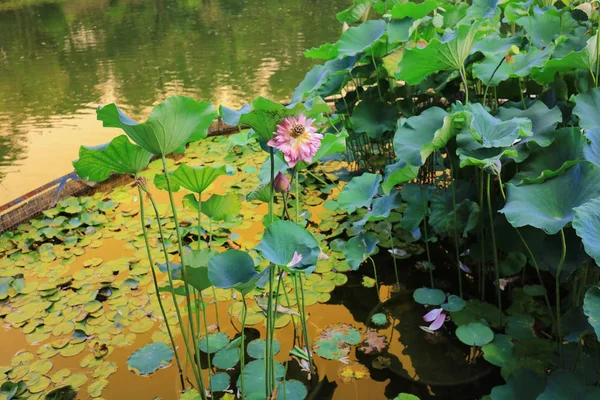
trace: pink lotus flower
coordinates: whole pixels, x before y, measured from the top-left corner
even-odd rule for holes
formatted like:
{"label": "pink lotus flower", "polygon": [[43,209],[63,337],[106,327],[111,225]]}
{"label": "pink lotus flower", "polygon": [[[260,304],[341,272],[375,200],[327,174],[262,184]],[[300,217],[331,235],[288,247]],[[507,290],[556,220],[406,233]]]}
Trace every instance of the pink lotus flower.
{"label": "pink lotus flower", "polygon": [[282,193],[289,192],[290,188],[290,182],[288,178],[283,174],[280,171],[275,178],[274,183],[274,190],[279,193]]}
{"label": "pink lotus flower", "polygon": [[431,322],[428,328],[423,326],[421,328],[426,331],[431,333],[441,328],[447,318],[446,314],[442,308],[438,308],[432,310],[423,316],[423,320],[426,322]]}
{"label": "pink lotus flower", "polygon": [[292,267],[296,265],[302,261],[303,257],[303,256],[296,251],[295,251],[292,259],[287,265],[287,267]]}
{"label": "pink lotus flower", "polygon": [[286,161],[290,167],[294,167],[300,161],[311,163],[313,157],[319,149],[323,135],[316,133],[316,129],[312,125],[316,120],[307,118],[301,114],[297,117],[285,117],[277,127],[274,138],[268,141],[268,145],[277,149],[282,152]]}

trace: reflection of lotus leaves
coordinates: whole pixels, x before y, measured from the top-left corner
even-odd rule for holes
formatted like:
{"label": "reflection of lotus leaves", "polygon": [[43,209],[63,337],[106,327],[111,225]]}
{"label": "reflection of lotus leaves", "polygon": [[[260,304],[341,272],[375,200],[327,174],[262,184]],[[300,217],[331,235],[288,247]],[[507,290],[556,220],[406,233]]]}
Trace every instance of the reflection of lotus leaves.
{"label": "reflection of lotus leaves", "polygon": [[351,363],[353,364],[343,365],[338,369],[338,375],[341,380],[345,383],[349,383],[357,380],[370,377],[369,371],[367,367],[359,363]]}

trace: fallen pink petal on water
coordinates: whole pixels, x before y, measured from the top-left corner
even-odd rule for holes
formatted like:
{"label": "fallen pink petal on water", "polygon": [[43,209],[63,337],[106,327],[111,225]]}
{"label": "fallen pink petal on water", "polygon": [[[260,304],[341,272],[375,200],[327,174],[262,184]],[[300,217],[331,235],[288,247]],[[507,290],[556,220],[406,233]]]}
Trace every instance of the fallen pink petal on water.
{"label": "fallen pink petal on water", "polygon": [[446,319],[446,314],[444,313],[440,313],[440,314],[433,322],[429,327],[430,330],[434,331],[438,330],[442,326]]}
{"label": "fallen pink petal on water", "polygon": [[441,314],[443,310],[442,308],[438,308],[432,310],[423,316],[423,320],[426,322],[431,322],[437,319],[440,314]]}

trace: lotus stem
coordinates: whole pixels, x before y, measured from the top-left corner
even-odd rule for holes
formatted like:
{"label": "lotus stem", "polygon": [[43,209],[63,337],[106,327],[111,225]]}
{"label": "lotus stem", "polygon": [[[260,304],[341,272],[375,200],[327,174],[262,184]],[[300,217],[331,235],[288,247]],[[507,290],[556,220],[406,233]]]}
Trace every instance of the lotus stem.
{"label": "lotus stem", "polygon": [[247,312],[247,304],[246,299],[244,294],[240,292],[242,297],[243,305],[242,311],[241,332],[240,368],[240,372],[241,388],[242,399],[246,398],[245,397],[245,379],[244,375],[245,363],[245,328]]}
{"label": "lotus stem", "polygon": [[388,223],[389,231],[389,235],[390,243],[392,251],[392,259],[394,267],[396,282],[398,288],[399,290],[400,286],[398,271],[396,258],[394,255],[394,243],[392,231],[393,227],[392,224]]}
{"label": "lotus stem", "polygon": [[295,288],[297,299],[297,304],[299,311],[302,324],[302,328],[306,350],[308,357],[309,364],[309,368],[312,373],[313,365],[309,338],[308,334],[306,312],[304,297],[304,292],[301,273],[297,273],[296,278],[299,282],[300,290],[298,294],[298,286],[295,280]]}
{"label": "lotus stem", "polygon": [[469,92],[468,83],[466,77],[466,73],[464,69],[464,66],[462,66],[459,70],[460,75],[465,89],[465,104],[468,104],[469,102]]}
{"label": "lotus stem", "polygon": [[272,264],[269,268],[269,285],[268,289],[269,291],[267,299],[267,314],[266,335],[265,358],[265,385],[266,395],[267,399],[271,395],[274,384],[272,381],[272,371],[274,370],[273,355],[271,351],[274,331],[273,333],[272,328],[273,324],[272,320],[274,317],[274,311],[272,307],[273,301],[273,293],[275,270]]}
{"label": "lotus stem", "polygon": [[[206,398],[199,355],[196,344],[195,346],[196,337],[192,330],[193,324],[191,317],[189,323],[193,345],[189,346],[189,339],[185,331],[185,326],[174,291],[174,286],[172,276],[171,267],[166,246],[166,239],[163,232],[160,215],[155,202],[152,196],[149,196],[150,200],[156,216],[160,239],[167,269],[167,274],[170,286],[172,290],[172,298],[185,346],[187,355],[190,360],[192,368],[199,390],[203,399],[207,399]],[[191,313],[191,306],[188,306],[188,313]],[[188,302],[189,304],[189,297],[186,296]],[[192,353],[192,347],[194,351]]]}
{"label": "lotus stem", "polygon": [[143,235],[151,272],[152,272],[154,286],[158,303],[160,308],[171,344],[174,352],[181,384],[183,390],[185,390],[185,381],[181,364],[174,338],[161,297],[158,285],[158,281],[154,267],[154,264],[148,239],[148,235],[145,223],[145,212],[143,192],[138,185],[138,192],[140,203],[140,215]]}
{"label": "lotus stem", "polygon": [[270,159],[270,190],[269,207],[268,211],[269,213],[269,217],[271,224],[273,221],[273,210],[274,190],[274,182],[275,178],[274,169],[275,168],[274,163],[274,151],[272,147],[269,147]]}
{"label": "lotus stem", "polygon": [[209,240],[208,247],[211,247],[212,241],[212,218],[209,218]]}
{"label": "lotus stem", "polygon": [[[483,201],[484,197],[484,174],[483,170],[479,170],[479,207],[480,211],[479,220],[479,238],[480,242],[481,260],[479,265],[479,269],[480,289],[481,300],[484,301],[485,297],[485,283],[486,269],[484,233],[483,220],[484,205]],[[501,182],[500,184],[501,188],[502,186]]]}
{"label": "lotus stem", "polygon": [[497,252],[494,223],[494,219],[493,217],[490,191],[491,183],[491,176],[492,175],[488,174],[487,179],[487,204],[489,213],[490,225],[490,230],[492,239],[493,253],[494,268],[495,276],[495,282],[498,308],[502,311],[502,306],[501,293],[499,281],[499,266]]}
{"label": "lotus stem", "polygon": [[299,221],[300,210],[299,191],[299,182],[298,169],[297,164],[294,169],[294,173],[296,178],[295,181],[296,179],[295,185],[296,183],[295,191],[295,195],[296,197],[295,201],[296,205],[296,222],[298,225]]}
{"label": "lotus stem", "polygon": [[486,104],[486,100],[489,88],[492,80],[496,73],[499,69],[505,60],[507,56],[504,56],[497,65],[494,70],[487,82],[483,98],[483,102],[482,102],[485,107]]}
{"label": "lotus stem", "polygon": [[523,93],[524,91],[522,87],[522,80],[523,79],[519,78],[519,88],[520,96],[523,106],[524,110],[528,109],[527,108],[527,105],[525,101],[524,95]]}
{"label": "lotus stem", "polygon": [[370,262],[371,261],[373,268],[374,276],[375,280],[375,284],[377,295],[377,299],[379,303],[380,301],[380,290],[379,285],[377,272],[376,265],[372,257],[369,257]]}
{"label": "lotus stem", "polygon": [[[427,224],[427,213],[428,211],[427,202],[423,193],[422,187],[420,185],[421,196],[424,213],[424,219],[423,223],[425,239],[425,243],[426,251],[429,267],[432,265],[431,260],[428,231]],[[430,277],[430,282],[431,288],[434,288],[433,272],[431,268],[428,268]],[[397,276],[397,271],[396,274]]]}
{"label": "lotus stem", "polygon": [[[193,326],[192,311],[189,287],[188,287],[184,265],[185,265],[185,261],[179,221],[178,219],[177,208],[174,200],[171,183],[167,167],[166,159],[164,154],[161,154],[163,169],[166,180],[168,194],[175,225],[179,253],[181,264],[182,264],[181,273],[184,286],[189,323],[192,325],[192,338],[196,337]],[[198,348],[198,344],[193,339],[193,347],[198,359],[198,365],[201,371],[200,358]],[[207,345],[208,343],[208,337],[207,339]]]}
{"label": "lotus stem", "polygon": [[561,314],[560,282],[560,277],[565,260],[567,250],[564,229],[560,229],[561,238],[561,242],[562,248],[561,257],[557,269],[555,281],[556,291],[556,310],[557,332],[557,336],[559,352],[561,360],[561,364],[564,368],[564,360],[562,346]]}
{"label": "lotus stem", "polygon": [[[377,66],[373,52],[371,55],[372,56],[372,60],[374,65],[377,76],[377,84],[376,84],[380,100],[383,102],[384,102],[384,100],[379,83],[379,73],[377,69]],[[387,46],[387,42],[386,40],[386,44]]]}
{"label": "lotus stem", "polygon": [[456,203],[456,195],[455,184],[456,180],[454,176],[454,171],[453,164],[451,160],[450,154],[446,147],[447,157],[448,161],[450,165],[451,181],[451,189],[453,209],[454,227],[453,225],[454,237],[454,241],[456,257],[456,261],[457,273],[459,285],[459,296],[463,298],[462,274],[460,266],[460,252],[458,240],[457,222]]}
{"label": "lotus stem", "polygon": [[595,81],[595,86],[598,87],[598,83],[600,66],[600,19],[598,22],[596,37],[596,42],[597,40],[596,47],[596,62]]}
{"label": "lotus stem", "polygon": [[312,176],[314,178],[322,184],[324,185],[328,185],[327,182],[326,182],[313,173],[307,169],[305,172]]}

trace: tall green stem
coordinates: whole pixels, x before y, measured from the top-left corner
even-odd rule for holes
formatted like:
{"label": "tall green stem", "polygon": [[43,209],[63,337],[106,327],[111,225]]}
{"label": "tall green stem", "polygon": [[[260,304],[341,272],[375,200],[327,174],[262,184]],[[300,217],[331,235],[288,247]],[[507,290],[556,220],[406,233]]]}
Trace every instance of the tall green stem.
{"label": "tall green stem", "polygon": [[561,318],[561,308],[560,285],[560,277],[565,260],[567,248],[566,247],[566,241],[563,228],[560,230],[561,238],[561,242],[562,248],[561,257],[557,269],[555,281],[556,301],[556,310],[557,332],[557,336],[559,352],[561,360],[561,364],[564,368],[564,360],[562,348],[562,341]]}
{"label": "tall green stem", "polygon": [[394,243],[392,231],[393,230],[393,226],[389,223],[388,222],[389,231],[389,235],[390,243],[392,251],[392,260],[393,262],[396,281],[397,287],[399,290],[400,286],[398,271],[396,258],[394,255]]}
{"label": "tall green stem", "polygon": [[295,175],[295,185],[296,183],[295,191],[296,217],[296,222],[298,225],[299,221],[300,210],[299,203],[300,205],[299,198],[299,188],[298,169],[297,165],[294,169]]}
{"label": "tall green stem", "polygon": [[459,71],[465,90],[465,104],[468,104],[469,102],[469,92],[468,83],[466,77],[466,73],[464,67],[464,66],[459,69]]}
{"label": "tall green stem", "polygon": [[460,252],[458,240],[458,234],[457,227],[458,225],[456,207],[456,194],[455,185],[456,179],[454,175],[454,170],[453,165],[450,154],[446,148],[448,161],[450,165],[451,181],[451,189],[453,209],[453,216],[454,222],[453,231],[454,243],[455,247],[456,259],[457,274],[459,285],[459,294],[462,299],[463,297],[462,273],[460,266]]}
{"label": "tall green stem", "polygon": [[501,61],[498,63],[492,74],[488,80],[484,93],[482,105],[483,103],[484,107],[486,104],[486,100],[489,88],[492,80],[496,73],[499,69],[503,63],[505,61],[506,57],[502,57]]}
{"label": "tall green stem", "polygon": [[240,292],[242,297],[243,304],[242,315],[241,335],[240,364],[240,369],[241,391],[242,399],[246,398],[245,397],[245,379],[244,375],[245,361],[245,351],[246,353],[245,344],[245,329],[247,310],[247,306],[246,299],[244,294]]}
{"label": "tall green stem", "polygon": [[422,186],[420,186],[422,204],[424,213],[423,224],[424,229],[425,243],[427,258],[429,263],[428,267],[430,278],[430,282],[431,288],[434,288],[434,284],[432,266],[430,250],[429,244],[429,240],[427,224],[427,217],[428,211],[427,200],[424,195]]}
{"label": "tall green stem", "polygon": [[295,273],[293,277],[295,286],[294,288],[296,295],[297,301],[297,305],[299,312],[302,325],[302,331],[307,354],[309,363],[309,368],[312,372],[313,365],[310,344],[308,333],[307,325],[306,310],[305,306],[303,285],[302,280],[301,273]]}
{"label": "tall green stem", "polygon": [[185,390],[185,381],[183,376],[183,372],[177,349],[168,319],[161,297],[158,285],[158,281],[154,267],[154,264],[148,239],[147,229],[145,223],[145,212],[143,191],[139,185],[138,188],[138,195],[140,203],[140,213],[142,229],[146,250],[153,278],[154,286],[158,303],[164,320],[168,335],[169,336],[176,360],[182,390]]}
{"label": "tall green stem", "polygon": [[600,21],[599,19],[597,27],[596,40],[596,62],[595,81],[596,87],[598,87],[598,83],[600,66]]}
{"label": "tall green stem", "polygon": [[375,285],[377,293],[377,299],[379,303],[380,301],[380,290],[379,285],[377,272],[376,265],[372,257],[369,257],[370,262],[371,261],[373,268],[375,283]]}
{"label": "tall green stem", "polygon": [[480,212],[479,219],[479,230],[480,252],[481,252],[480,256],[481,260],[479,265],[480,293],[482,302],[485,298],[485,284],[486,268],[485,249],[484,234],[483,219],[484,205],[483,201],[484,197],[484,170],[478,170],[479,176],[479,208]]}
{"label": "tall green stem", "polygon": [[[199,353],[195,344],[196,337],[192,330],[193,324],[191,317],[189,319],[189,324],[193,345],[190,346],[188,337],[185,330],[185,325],[177,301],[175,293],[172,293],[172,298],[185,346],[187,355],[190,361],[192,368],[199,390],[203,399],[206,399],[205,391],[200,362]],[[173,290],[174,286],[172,275],[171,266],[166,245],[166,239],[163,232],[161,220],[159,212],[153,197],[149,197],[157,219],[157,223],[167,270],[167,274],[170,286]],[[191,306],[188,306],[188,313],[190,313]],[[188,302],[189,304],[189,297],[187,297]]]}
{"label": "tall green stem", "polygon": [[493,252],[494,269],[495,275],[495,282],[498,308],[502,311],[502,306],[501,293],[499,279],[499,266],[497,252],[496,240],[495,235],[494,220],[490,194],[491,192],[491,176],[492,175],[488,174],[487,179],[487,201],[488,211],[490,223],[490,231],[492,240]]}
{"label": "tall green stem", "polygon": [[[184,288],[188,313],[188,319],[191,326],[192,337],[196,339],[196,334],[193,325],[191,301],[190,300],[190,293],[186,277],[185,268],[182,268],[185,264],[185,260],[181,235],[180,226],[178,218],[177,208],[174,199],[171,182],[167,168],[167,163],[164,153],[161,157],[164,174],[166,179],[167,187],[171,209],[173,215],[176,232],[179,254],[182,267],[181,271],[182,279],[184,283]],[[199,363],[198,366],[201,369],[198,345],[194,339],[192,344]],[[207,347],[208,345],[208,336],[207,338]],[[205,313],[205,310],[201,311]]]}

